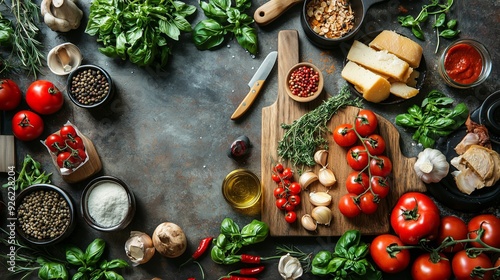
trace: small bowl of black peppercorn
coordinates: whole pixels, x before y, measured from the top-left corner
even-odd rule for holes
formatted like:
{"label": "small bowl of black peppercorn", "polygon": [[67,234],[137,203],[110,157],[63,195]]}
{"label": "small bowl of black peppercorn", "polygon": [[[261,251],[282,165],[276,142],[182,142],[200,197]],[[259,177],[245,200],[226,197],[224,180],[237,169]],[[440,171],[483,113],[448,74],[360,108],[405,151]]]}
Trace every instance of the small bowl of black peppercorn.
{"label": "small bowl of black peppercorn", "polygon": [[69,74],[68,79],[67,93],[71,101],[77,106],[88,109],[95,108],[107,103],[114,95],[114,87],[113,82],[109,74],[101,67],[94,65],[81,65]]}
{"label": "small bowl of black peppercorn", "polygon": [[34,245],[52,245],[60,242],[69,236],[72,232],[75,226],[75,208],[71,198],[64,190],[56,186],[49,184],[35,184],[21,191],[16,198],[16,214],[17,216],[15,228],[18,234],[28,243]]}

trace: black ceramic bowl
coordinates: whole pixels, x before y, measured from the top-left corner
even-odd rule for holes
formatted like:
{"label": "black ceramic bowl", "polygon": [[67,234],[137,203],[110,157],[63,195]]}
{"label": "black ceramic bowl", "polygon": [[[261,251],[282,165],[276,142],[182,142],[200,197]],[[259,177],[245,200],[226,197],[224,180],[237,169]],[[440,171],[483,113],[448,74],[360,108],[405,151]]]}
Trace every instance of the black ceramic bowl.
{"label": "black ceramic bowl", "polygon": [[[82,194],[81,199],[80,207],[82,215],[87,224],[93,228],[100,231],[109,232],[121,230],[127,227],[132,220],[134,216],[136,208],[135,197],[132,191],[124,181],[112,176],[102,176],[94,179],[88,183]],[[103,200],[104,204],[98,207],[103,207],[104,211],[112,211],[116,208],[122,207],[126,208],[125,214],[121,220],[114,224],[105,224],[101,221],[98,221],[92,217],[96,210],[92,210],[89,206],[89,202],[94,191],[99,191],[93,195],[104,197],[108,197],[111,195],[108,187],[108,191],[102,190],[97,190],[98,186],[103,186],[103,184],[109,184],[121,187],[126,192],[126,201],[123,205],[116,202],[116,200],[108,199]],[[108,223],[109,219],[104,222]],[[94,214],[95,218],[97,215]]]}
{"label": "black ceramic bowl", "polygon": [[[114,84],[109,74],[101,67],[94,65],[81,65],[69,74],[67,82],[67,93],[71,101],[76,105],[80,107],[90,109],[99,107],[109,102],[112,98],[114,94]],[[88,86],[91,90],[84,89],[84,86]]]}
{"label": "black ceramic bowl", "polygon": [[351,30],[347,34],[342,37],[334,39],[331,39],[316,33],[310,25],[307,20],[307,7],[308,3],[313,0],[305,0],[303,6],[301,17],[301,24],[307,37],[312,43],[318,47],[328,49],[337,46],[342,43],[350,41],[358,32],[364,20],[367,11],[369,7],[376,3],[384,1],[385,0],[349,0],[354,16],[354,24]]}
{"label": "black ceramic bowl", "polygon": [[[52,245],[60,242],[69,236],[72,232],[75,226],[75,208],[71,198],[64,190],[56,186],[48,184],[37,184],[29,187],[20,192],[16,198],[16,210],[17,216],[16,229],[19,235],[28,243],[35,245]],[[52,237],[37,238],[27,232],[24,227],[32,225],[32,223],[27,221],[28,216],[31,216],[35,222],[48,217],[52,220],[57,219],[55,212],[60,211],[61,207],[67,207],[67,209],[69,216],[65,225],[60,225],[62,233]],[[31,212],[27,210],[28,200],[32,201],[30,204],[33,208],[34,205],[47,206],[47,199],[41,199],[37,202],[33,202],[30,197],[35,197],[41,194],[43,192],[51,192],[55,193],[59,203],[58,206],[50,207],[49,210],[43,210],[53,214],[46,214],[40,215],[40,211]],[[36,207],[32,209],[37,209]]]}

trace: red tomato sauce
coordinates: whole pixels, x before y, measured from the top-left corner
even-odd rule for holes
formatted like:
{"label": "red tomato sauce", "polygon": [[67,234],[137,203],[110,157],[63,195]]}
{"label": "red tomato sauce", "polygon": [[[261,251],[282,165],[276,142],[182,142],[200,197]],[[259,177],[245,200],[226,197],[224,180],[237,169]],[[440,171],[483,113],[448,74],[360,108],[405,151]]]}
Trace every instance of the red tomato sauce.
{"label": "red tomato sauce", "polygon": [[480,74],[482,70],[482,58],[479,52],[473,47],[467,44],[459,44],[450,48],[446,54],[444,62],[444,66],[447,73],[450,78],[456,82],[462,84],[469,84],[473,83],[478,79]]}

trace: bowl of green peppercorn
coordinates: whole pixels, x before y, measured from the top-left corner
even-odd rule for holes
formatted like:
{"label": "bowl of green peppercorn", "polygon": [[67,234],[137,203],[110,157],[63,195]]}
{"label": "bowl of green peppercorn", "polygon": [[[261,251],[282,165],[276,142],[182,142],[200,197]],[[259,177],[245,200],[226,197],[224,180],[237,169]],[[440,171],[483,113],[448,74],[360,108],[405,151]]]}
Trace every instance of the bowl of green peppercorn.
{"label": "bowl of green peppercorn", "polygon": [[29,187],[20,192],[16,198],[16,213],[17,217],[15,227],[18,234],[28,243],[35,245],[50,245],[58,243],[69,236],[72,232],[75,226],[75,209],[71,197],[62,189],[56,186],[49,184],[37,184]]}
{"label": "bowl of green peppercorn", "polygon": [[77,106],[88,109],[95,108],[107,103],[114,95],[114,87],[113,82],[109,74],[101,67],[94,65],[81,65],[69,74],[67,84],[67,93],[71,101]]}

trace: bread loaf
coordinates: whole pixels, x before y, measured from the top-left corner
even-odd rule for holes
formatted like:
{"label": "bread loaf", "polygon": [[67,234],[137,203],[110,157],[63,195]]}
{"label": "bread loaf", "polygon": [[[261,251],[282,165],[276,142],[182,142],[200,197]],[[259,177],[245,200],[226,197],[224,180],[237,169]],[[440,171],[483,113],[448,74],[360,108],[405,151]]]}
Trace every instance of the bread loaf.
{"label": "bread loaf", "polygon": [[390,53],[395,55],[399,58],[407,62],[411,67],[415,68],[419,67],[423,51],[423,48],[419,44],[412,40],[395,32],[387,30],[384,30],[372,40],[369,44],[370,47],[379,50],[386,50]]}
{"label": "bread loaf", "polygon": [[387,80],[371,71],[366,69],[351,61],[349,61],[345,66],[341,74],[344,79],[353,84],[358,91],[363,94],[364,99],[371,102],[378,103],[384,100],[389,97],[390,93],[390,89],[391,85]]}
{"label": "bread loaf", "polygon": [[355,40],[348,53],[347,59],[356,63],[368,69],[376,72],[382,75],[386,75],[398,81],[406,82],[412,72],[409,64],[401,59],[385,50],[378,51],[356,40]]}

